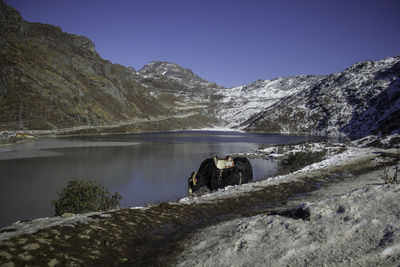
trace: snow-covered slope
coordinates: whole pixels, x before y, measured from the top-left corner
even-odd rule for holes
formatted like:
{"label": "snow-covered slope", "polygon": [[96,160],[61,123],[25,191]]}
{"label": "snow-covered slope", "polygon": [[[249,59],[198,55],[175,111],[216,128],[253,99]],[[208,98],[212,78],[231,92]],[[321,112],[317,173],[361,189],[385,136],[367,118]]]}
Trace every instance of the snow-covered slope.
{"label": "snow-covered slope", "polygon": [[263,110],[243,123],[242,127],[249,131],[255,131],[285,133],[301,133],[322,135],[360,137],[375,133],[388,133],[399,130],[400,124],[400,55],[375,62],[369,61],[357,63],[340,73],[325,76],[305,82],[300,90],[281,99],[277,102]]}
{"label": "snow-covered slope", "polygon": [[277,102],[282,98],[299,92],[308,88],[310,83],[315,83],[321,80],[322,76],[301,75],[303,76],[284,77],[268,80],[258,80],[252,83],[245,85],[232,88],[218,90],[218,94],[220,94],[220,101],[217,113],[218,113],[221,119],[225,121],[227,127],[236,127],[249,118]]}

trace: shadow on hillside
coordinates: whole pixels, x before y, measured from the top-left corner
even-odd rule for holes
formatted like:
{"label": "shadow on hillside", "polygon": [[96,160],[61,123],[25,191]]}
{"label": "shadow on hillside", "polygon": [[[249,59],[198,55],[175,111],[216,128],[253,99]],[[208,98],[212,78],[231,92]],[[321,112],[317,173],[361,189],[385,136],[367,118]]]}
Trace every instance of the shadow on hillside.
{"label": "shadow on hillside", "polygon": [[[353,139],[361,138],[373,134],[389,134],[400,128],[400,63],[396,64],[388,70],[383,70],[375,76],[375,80],[392,80],[388,87],[388,88],[375,97],[369,99],[367,94],[365,99],[357,99],[353,94],[348,96],[347,102],[353,106],[353,113],[352,118],[349,123],[342,127],[339,131]],[[364,111],[358,113],[356,109],[362,110]],[[367,108],[361,106],[366,104]]]}

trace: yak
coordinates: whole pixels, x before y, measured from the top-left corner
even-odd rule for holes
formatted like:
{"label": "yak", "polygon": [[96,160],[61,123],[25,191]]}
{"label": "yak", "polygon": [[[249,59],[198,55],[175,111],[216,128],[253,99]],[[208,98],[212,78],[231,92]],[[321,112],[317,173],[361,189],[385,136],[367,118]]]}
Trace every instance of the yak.
{"label": "yak", "polygon": [[235,158],[228,156],[224,158],[220,158],[216,157],[207,159],[202,162],[197,172],[193,172],[188,179],[188,193],[191,194],[199,190],[205,186],[210,190],[216,190],[220,188],[223,188],[229,185],[240,185],[244,183],[247,183],[253,179],[253,171],[249,160],[244,157],[237,157]]}

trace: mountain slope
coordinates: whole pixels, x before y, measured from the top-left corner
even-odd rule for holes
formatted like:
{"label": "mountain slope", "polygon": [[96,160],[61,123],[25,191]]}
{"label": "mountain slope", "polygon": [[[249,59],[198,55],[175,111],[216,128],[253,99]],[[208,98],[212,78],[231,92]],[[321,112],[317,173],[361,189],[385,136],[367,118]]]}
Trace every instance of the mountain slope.
{"label": "mountain slope", "polygon": [[[135,121],[146,122],[158,121],[156,130],[177,129],[204,126],[214,123],[214,118],[206,116],[197,110],[183,110],[175,103],[180,101],[181,97],[171,94],[166,97],[156,97],[161,94],[159,88],[153,84],[162,82],[169,85],[174,89],[178,87],[186,90],[189,86],[175,79],[173,84],[149,77],[145,77],[131,68],[112,63],[100,57],[95,50],[94,44],[86,37],[65,33],[58,27],[37,23],[25,22],[16,10],[0,1],[0,32],[1,36],[0,49],[0,130],[15,129],[55,129],[85,125],[90,126],[115,125],[131,121],[133,125],[129,130],[154,130],[150,128],[135,125]],[[210,83],[200,78],[195,78],[205,86]],[[167,123],[161,123],[162,118],[171,120]],[[195,89],[195,82],[190,86],[191,90]]]}
{"label": "mountain slope", "polygon": [[296,94],[287,96],[244,122],[241,126],[248,131],[256,131],[282,133],[315,134],[322,135],[339,136],[343,135],[355,138],[371,134],[388,133],[400,129],[400,55],[375,62],[367,61],[355,64],[341,73],[329,75],[318,81],[310,81],[309,86],[300,91]]}
{"label": "mountain slope", "polygon": [[219,90],[220,102],[217,112],[224,121],[228,127],[236,127],[254,115],[266,108],[272,105],[284,97],[295,94],[307,88],[310,83],[315,83],[322,79],[320,76],[302,75],[303,76],[284,77],[268,80],[258,80],[249,84],[232,88]]}
{"label": "mountain slope", "polygon": [[166,80],[172,83],[175,83],[183,85],[188,89],[193,89],[218,88],[222,88],[222,87],[212,82],[206,80],[193,73],[191,69],[184,68],[174,63],[157,61],[153,61],[143,67],[138,73],[144,76],[144,78],[150,78],[156,81]]}

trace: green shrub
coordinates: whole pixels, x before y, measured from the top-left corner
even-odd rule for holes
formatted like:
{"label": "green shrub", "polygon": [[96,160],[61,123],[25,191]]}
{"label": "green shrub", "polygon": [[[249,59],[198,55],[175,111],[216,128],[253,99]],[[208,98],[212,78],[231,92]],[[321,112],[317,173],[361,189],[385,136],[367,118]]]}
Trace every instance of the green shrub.
{"label": "green shrub", "polygon": [[326,153],[327,152],[321,151],[319,152],[301,152],[293,153],[289,154],[287,158],[281,160],[280,164],[279,165],[279,169],[278,174],[282,175],[285,174],[291,173],[316,162],[322,161]]}
{"label": "green shrub", "polygon": [[116,193],[112,195],[101,185],[95,181],[87,181],[75,178],[68,182],[67,186],[62,189],[61,192],[57,192],[59,198],[51,203],[55,206],[55,215],[59,216],[65,213],[83,213],[113,209],[119,207],[119,203],[122,198],[120,194]]}

